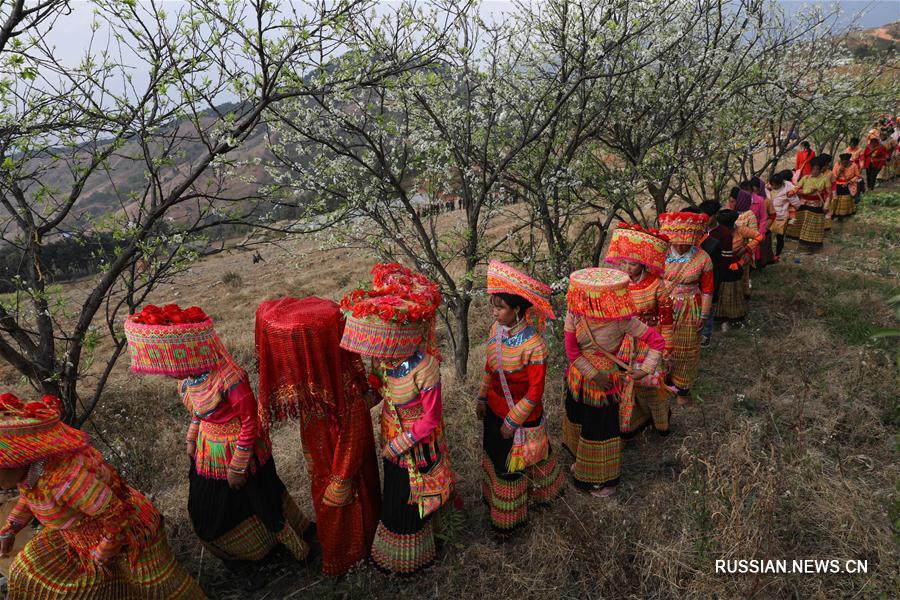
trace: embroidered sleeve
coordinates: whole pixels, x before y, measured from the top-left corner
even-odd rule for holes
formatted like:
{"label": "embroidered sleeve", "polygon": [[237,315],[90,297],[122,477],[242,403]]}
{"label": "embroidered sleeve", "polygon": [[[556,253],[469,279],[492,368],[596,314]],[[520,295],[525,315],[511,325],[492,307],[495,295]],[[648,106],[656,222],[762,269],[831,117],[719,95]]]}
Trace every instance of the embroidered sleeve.
{"label": "embroidered sleeve", "polygon": [[30,506],[27,500],[24,496],[20,495],[16,503],[8,515],[5,525],[0,531],[0,534],[18,533],[32,520],[33,516]]}
{"label": "embroidered sleeve", "polygon": [[370,417],[365,401],[361,396],[357,395],[353,400],[338,417],[339,421],[338,433],[331,468],[331,480],[326,490],[327,499],[332,505],[339,506],[346,504],[350,500],[351,482],[362,463],[364,451],[366,446],[366,437],[372,438]]}
{"label": "embroidered sleeve", "polygon": [[192,419],[187,432],[186,439],[187,442],[196,442],[199,430],[200,423],[200,419],[195,416]]}
{"label": "embroidered sleeve", "polygon": [[426,356],[419,371],[416,375],[416,381],[420,394],[420,399],[423,405],[423,413],[414,423],[410,432],[414,443],[422,440],[429,436],[440,423],[442,414],[442,404],[440,370],[438,361],[430,356]]}
{"label": "embroidered sleeve", "polygon": [[235,452],[229,465],[230,470],[244,473],[248,468],[259,433],[259,429],[256,400],[250,387],[246,380],[242,380],[226,393],[227,400],[232,404],[240,419],[241,426],[237,441]]}
{"label": "embroidered sleeve", "polygon": [[87,468],[83,460],[79,458],[76,462],[70,463],[68,467],[55,474],[50,483],[52,494],[60,504],[69,506],[100,521],[103,528],[102,538],[95,552],[105,554],[113,552],[124,543],[125,536],[130,528],[135,509],[118,498],[110,487],[91,468]]}
{"label": "embroidered sleeve", "polygon": [[665,342],[662,335],[654,328],[648,326],[637,318],[632,317],[629,321],[627,327],[627,333],[644,343],[649,347],[648,353],[641,367],[645,372],[651,373],[656,370],[661,354],[665,347]]}
{"label": "embroidered sleeve", "polygon": [[514,428],[523,426],[530,418],[535,409],[541,402],[544,390],[546,374],[546,362],[540,363],[531,363],[525,369],[528,379],[529,384],[528,389],[524,397],[517,402],[509,412],[505,419],[510,426]]}
{"label": "embroidered sleeve", "polygon": [[434,386],[421,392],[420,394],[423,405],[423,413],[415,422],[411,430],[413,440],[417,442],[429,436],[441,421],[442,409],[441,384],[439,382]]}
{"label": "embroidered sleeve", "polygon": [[565,350],[568,362],[576,368],[585,378],[592,379],[597,375],[598,371],[583,354],[577,339],[576,327],[577,321],[575,316],[571,313],[566,314],[564,329],[564,342]]}

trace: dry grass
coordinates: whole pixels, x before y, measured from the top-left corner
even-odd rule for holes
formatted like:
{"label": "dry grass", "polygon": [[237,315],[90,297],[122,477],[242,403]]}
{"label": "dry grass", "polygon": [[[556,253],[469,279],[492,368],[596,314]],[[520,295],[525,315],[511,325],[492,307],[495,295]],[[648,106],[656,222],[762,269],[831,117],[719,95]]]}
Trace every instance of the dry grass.
{"label": "dry grass", "polygon": [[[459,382],[445,367],[445,416],[460,493],[466,501],[465,524],[444,546],[429,574],[403,581],[384,578],[365,565],[339,579],[323,579],[317,568],[276,564],[270,586],[253,596],[246,596],[215,560],[201,552],[186,515],[186,460],[181,447],[186,420],[170,381],[133,377],[121,363],[91,424],[99,436],[98,445],[142,489],[150,493],[166,518],[175,551],[213,598],[329,598],[410,596],[553,598],[851,598],[892,597],[898,588],[897,527],[900,509],[896,436],[900,421],[891,348],[868,340],[873,328],[889,325],[893,317],[883,301],[896,285],[897,242],[900,238],[896,209],[864,209],[862,217],[830,235],[825,254],[779,265],[755,275],[750,321],[744,329],[714,336],[713,346],[704,355],[697,406],[675,410],[672,435],[665,439],[643,432],[626,449],[620,493],[611,501],[597,501],[570,488],[551,508],[535,514],[528,529],[505,545],[492,541],[480,500],[480,427],[471,410],[484,349],[474,348],[468,380]],[[242,364],[252,365],[254,308],[265,299],[281,294],[338,297],[365,276],[370,257],[343,252],[319,253],[303,242],[291,242],[265,255],[266,262],[252,266],[249,254],[212,257],[159,292],[154,301],[186,301],[203,306],[217,319],[224,339]],[[869,560],[869,575],[716,575],[716,558],[829,558]],[[279,472],[297,500],[309,511],[306,474],[296,429],[287,423],[272,434]],[[558,441],[562,390],[561,331],[547,334],[556,360],[551,367],[546,394],[551,429]],[[473,336],[487,330],[489,317],[482,304],[473,308]],[[244,286],[223,285],[223,274],[238,272]]]}

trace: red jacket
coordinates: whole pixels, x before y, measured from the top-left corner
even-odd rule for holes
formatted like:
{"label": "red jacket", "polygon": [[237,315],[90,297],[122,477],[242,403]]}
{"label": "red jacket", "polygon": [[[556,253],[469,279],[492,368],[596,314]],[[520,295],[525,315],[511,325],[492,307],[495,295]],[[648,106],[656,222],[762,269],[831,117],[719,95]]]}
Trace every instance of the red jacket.
{"label": "red jacket", "polygon": [[872,145],[867,146],[863,154],[863,163],[865,168],[871,168],[880,169],[885,166],[888,156],[888,150],[883,144],[879,144],[873,147]]}
{"label": "red jacket", "polygon": [[800,177],[803,177],[807,175],[811,172],[811,161],[816,155],[814,150],[810,149],[811,150],[802,150],[797,153],[795,164],[795,170],[800,170]]}

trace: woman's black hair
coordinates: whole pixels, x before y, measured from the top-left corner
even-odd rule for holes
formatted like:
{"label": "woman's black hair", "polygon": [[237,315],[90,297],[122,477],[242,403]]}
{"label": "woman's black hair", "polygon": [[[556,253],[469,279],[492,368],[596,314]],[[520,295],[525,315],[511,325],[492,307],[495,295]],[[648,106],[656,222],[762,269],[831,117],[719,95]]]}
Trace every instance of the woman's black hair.
{"label": "woman's black hair", "polygon": [[500,300],[509,307],[513,309],[519,309],[518,313],[520,317],[524,317],[528,309],[532,308],[532,304],[526,299],[517,295],[509,293],[496,293],[492,295],[492,303],[494,297]]}
{"label": "woman's black hair", "polygon": [[804,140],[805,141],[802,141],[800,145],[806,149],[809,150],[811,147],[810,143],[808,141]]}
{"label": "woman's black hair", "polygon": [[729,194],[731,199],[737,200],[738,197],[740,192],[740,188],[736,186],[735,186],[733,187],[732,187]]}
{"label": "woman's black hair", "polygon": [[782,178],[785,181],[792,181],[794,173],[792,170],[788,169],[781,171],[778,173]]}
{"label": "woman's black hair", "polygon": [[739,187],[740,189],[745,190],[751,190],[754,188],[753,183],[749,180],[745,180],[740,182]]}
{"label": "woman's black hair", "polygon": [[784,183],[784,179],[780,173],[775,173],[770,177],[769,181],[772,186],[776,188],[780,188]]}
{"label": "woman's black hair", "polygon": [[860,142],[860,138],[855,136],[850,138],[850,146],[858,146]]}

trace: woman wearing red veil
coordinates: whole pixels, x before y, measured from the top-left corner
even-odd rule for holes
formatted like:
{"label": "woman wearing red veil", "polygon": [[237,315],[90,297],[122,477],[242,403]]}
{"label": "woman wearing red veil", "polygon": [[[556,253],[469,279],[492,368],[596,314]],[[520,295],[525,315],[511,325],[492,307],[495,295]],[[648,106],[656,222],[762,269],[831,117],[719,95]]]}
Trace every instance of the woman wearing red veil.
{"label": "woman wearing red veil", "polygon": [[323,572],[327,575],[340,575],[368,556],[378,522],[380,489],[372,425],[366,398],[369,388],[364,367],[359,356],[339,348],[345,321],[339,306],[331,301],[313,297],[298,299],[289,297],[264,302],[258,307],[256,319],[256,345],[259,362],[259,388],[260,410],[265,425],[272,419],[299,418],[302,443],[311,477],[312,499],[316,515],[318,536],[321,544]]}

